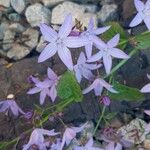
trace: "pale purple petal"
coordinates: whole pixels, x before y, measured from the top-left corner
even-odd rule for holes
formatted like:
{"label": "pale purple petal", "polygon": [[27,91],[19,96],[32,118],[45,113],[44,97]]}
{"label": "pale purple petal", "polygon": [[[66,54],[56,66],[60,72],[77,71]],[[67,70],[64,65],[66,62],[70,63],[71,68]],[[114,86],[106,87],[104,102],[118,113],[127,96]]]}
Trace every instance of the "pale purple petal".
{"label": "pale purple petal", "polygon": [[72,29],[73,23],[72,22],[72,18],[71,14],[68,14],[65,18],[65,19],[62,25],[59,30],[58,34],[60,38],[62,38],[67,37],[70,33]]}
{"label": "pale purple petal", "polygon": [[140,13],[138,13],[133,19],[129,25],[131,27],[133,27],[139,25],[142,21],[143,20]]}
{"label": "pale purple petal", "polygon": [[47,72],[47,76],[48,74],[49,79],[54,80],[58,79],[57,78],[57,75],[55,73],[52,69],[48,67]]}
{"label": "pale purple petal", "polygon": [[41,88],[35,87],[31,89],[26,93],[29,94],[33,94],[37,93],[41,91]]}
{"label": "pale purple petal", "polygon": [[85,54],[82,52],[81,52],[78,59],[77,64],[81,64],[85,63],[86,59]]}
{"label": "pale purple petal", "polygon": [[50,130],[51,131],[44,129],[40,129],[39,127],[38,132],[39,132],[43,135],[54,136],[60,134],[60,133],[56,132],[58,133],[54,132],[54,129]]}
{"label": "pale purple petal", "polygon": [[70,36],[66,38],[64,42],[65,43],[67,47],[72,48],[77,48],[82,47],[89,43],[89,42],[86,38],[78,37],[76,37]]}
{"label": "pale purple petal", "polygon": [[78,127],[71,127],[71,129],[75,131],[77,133],[81,132],[85,127],[87,124],[88,123],[83,124],[82,126]]}
{"label": "pale purple petal", "polygon": [[75,149],[73,150],[84,150],[84,147],[77,146],[73,148]]}
{"label": "pale purple petal", "polygon": [[72,57],[70,52],[68,48],[64,46],[65,47],[60,47],[58,51],[58,54],[63,63],[67,66],[68,69],[72,71],[73,70],[73,66]]}
{"label": "pale purple petal", "polygon": [[42,24],[39,26],[43,36],[45,40],[50,42],[54,41],[57,37],[57,32],[49,26],[46,25],[46,24]]}
{"label": "pale purple petal", "polygon": [[88,62],[93,62],[97,61],[101,59],[103,55],[103,51],[99,51],[98,53],[90,57],[87,61]]}
{"label": "pale purple petal", "polygon": [[115,150],[115,146],[114,148],[115,144],[114,142],[110,142],[105,148],[105,150]]}
{"label": "pale purple petal", "polygon": [[89,44],[85,45],[85,49],[87,58],[90,58],[92,54],[92,43],[89,42]]}
{"label": "pale purple petal", "polygon": [[56,98],[57,94],[57,91],[55,85],[53,85],[50,90],[50,94],[49,94],[51,98],[52,102],[54,102]]}
{"label": "pale purple petal", "polygon": [[87,30],[92,30],[94,27],[94,21],[92,17],[89,22]]}
{"label": "pale purple petal", "polygon": [[106,47],[106,45],[100,38],[96,36],[92,36],[91,41],[92,39],[92,41],[99,50],[100,48],[100,50]]}
{"label": "pale purple petal", "polygon": [[97,35],[101,34],[105,32],[109,29],[110,29],[111,26],[106,26],[108,27],[104,27],[93,30],[93,32],[96,36]]}
{"label": "pale purple petal", "polygon": [[93,81],[95,77],[92,72],[88,69],[84,68],[82,68],[82,75],[87,79],[91,81]]}
{"label": "pale purple petal", "polygon": [[131,58],[121,50],[117,48],[112,48],[112,50],[111,48],[109,52],[111,55],[112,56],[116,58],[127,59]]}
{"label": "pale purple petal", "polygon": [[150,110],[144,110],[144,114],[145,113],[150,116]]}
{"label": "pale purple petal", "polygon": [[99,80],[97,78],[90,86],[82,91],[83,94],[85,94],[89,92],[95,88],[99,82]]}
{"label": "pale purple petal", "polygon": [[145,8],[146,10],[150,9],[150,0],[147,0],[145,4]]}
{"label": "pale purple petal", "polygon": [[19,115],[18,108],[18,107],[15,101],[11,101],[11,105],[10,108],[12,112],[15,116],[18,116]]}
{"label": "pale purple petal", "polygon": [[80,71],[78,67],[76,66],[74,66],[75,74],[76,78],[79,83],[81,82],[82,76]]}
{"label": "pale purple petal", "polygon": [[48,80],[50,79],[46,79],[42,82],[40,82],[35,85],[41,89],[50,87],[52,85],[52,81]]}
{"label": "pale purple petal", "polygon": [[0,112],[2,112],[6,111],[9,107],[9,102],[8,104],[7,100],[3,101],[1,101],[0,104]]}
{"label": "pale purple petal", "polygon": [[107,42],[107,44],[110,48],[115,47],[117,46],[119,42],[120,36],[118,33],[117,35],[115,35],[112,39]]}
{"label": "pale purple petal", "polygon": [[93,143],[93,138],[90,138],[88,142],[86,143],[85,147],[92,147],[94,142]]}
{"label": "pale purple petal", "polygon": [[142,93],[150,93],[150,83],[146,85],[140,90]]}
{"label": "pale purple petal", "polygon": [[96,87],[95,86],[94,91],[96,96],[100,96],[102,92],[103,88],[103,87],[99,82]]}
{"label": "pale purple petal", "polygon": [[134,3],[136,8],[138,12],[143,10],[144,8],[144,3],[140,0],[134,0]]}
{"label": "pale purple petal", "polygon": [[38,78],[31,76],[30,77],[33,83],[34,81],[35,85],[36,83],[40,82]]}
{"label": "pale purple petal", "polygon": [[112,59],[110,55],[104,54],[103,57],[103,61],[106,72],[108,75],[110,73],[112,65]]}
{"label": "pale purple petal", "polygon": [[118,142],[114,150],[122,150],[122,145],[119,143]]}
{"label": "pale purple petal", "polygon": [[103,65],[101,64],[86,64],[88,63],[84,64],[85,68],[86,68],[90,70],[94,70],[99,68]]}
{"label": "pale purple petal", "polygon": [[44,102],[47,94],[47,92],[48,91],[44,90],[40,92],[40,103],[42,106]]}
{"label": "pale purple petal", "polygon": [[150,75],[148,74],[147,73],[147,77],[150,81]]}
{"label": "pale purple petal", "polygon": [[[148,16],[147,15],[144,19],[144,23],[145,23],[149,31],[150,29],[150,17]],[[149,11],[149,13],[150,13],[150,12]]]}
{"label": "pale purple petal", "polygon": [[56,53],[57,49],[56,45],[52,43],[51,43],[47,45],[41,53],[38,59],[38,63],[42,62],[46,60],[51,57]]}

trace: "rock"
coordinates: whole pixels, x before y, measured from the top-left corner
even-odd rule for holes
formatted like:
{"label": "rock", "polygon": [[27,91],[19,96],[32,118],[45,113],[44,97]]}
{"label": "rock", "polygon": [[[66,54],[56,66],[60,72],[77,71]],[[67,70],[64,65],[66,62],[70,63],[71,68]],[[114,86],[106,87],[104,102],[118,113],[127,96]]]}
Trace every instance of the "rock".
{"label": "rock", "polygon": [[2,22],[0,25],[0,39],[1,41],[4,37],[4,34],[8,28],[9,27],[9,23],[7,22]]}
{"label": "rock", "polygon": [[51,11],[47,8],[41,4],[39,3],[35,3],[37,4],[34,4],[30,6],[26,9],[25,15],[27,20],[30,24],[33,28],[34,27],[40,25],[40,23],[44,23],[48,24],[50,23],[51,15]]}
{"label": "rock", "polygon": [[10,25],[9,28],[10,30],[17,33],[21,33],[25,31],[27,29],[25,27],[18,23],[14,23]]}
{"label": "rock", "polygon": [[43,4],[47,7],[52,7],[64,1],[65,0],[42,0]]}
{"label": "rock", "polygon": [[144,139],[144,148],[148,150],[150,149],[150,139],[146,139],[145,141]]}
{"label": "rock", "polygon": [[88,5],[84,5],[85,9],[85,12],[94,13],[96,13],[98,9],[99,8],[95,5],[91,4],[86,4]]}
{"label": "rock", "polygon": [[144,132],[144,129],[147,124],[146,122],[140,119],[137,118],[133,120],[128,124],[124,126],[119,129],[118,130],[117,132],[121,134],[123,137],[123,139],[135,144],[139,144],[143,142],[146,138],[146,134],[148,134]]}
{"label": "rock", "polygon": [[102,5],[114,3],[114,0],[101,0],[100,3]]}
{"label": "rock", "polygon": [[24,32],[23,32],[22,36],[25,37],[26,40],[25,40],[24,44],[28,47],[29,47],[30,50],[28,51],[30,51],[37,46],[38,43],[39,33],[37,30],[30,28],[29,28]]}
{"label": "rock", "polygon": [[12,13],[8,15],[9,20],[13,22],[19,22],[21,19],[20,15],[16,13]]}
{"label": "rock", "polygon": [[10,7],[10,0],[0,0],[0,5],[4,6],[5,7]]}
{"label": "rock", "polygon": [[53,8],[52,12],[52,16],[51,23],[54,24],[62,24],[66,15],[69,13],[71,13],[73,17],[73,21],[75,21],[75,18],[82,22],[83,24],[83,26],[87,26],[90,19],[92,17],[94,20],[95,25],[97,25],[97,16],[95,14],[91,13],[86,13],[86,7],[83,6],[85,5],[79,5],[75,3],[71,2],[68,1],[67,3],[67,1],[60,4]]}
{"label": "rock", "polygon": [[10,29],[8,30],[4,33],[3,44],[3,49],[4,51],[8,51],[12,46],[14,41],[15,35],[16,34],[13,30],[12,32]]}
{"label": "rock", "polygon": [[12,48],[10,48],[12,49],[8,51],[7,56],[9,58],[14,60],[18,60],[24,58],[25,56],[29,54],[31,49],[28,48],[28,47],[15,43],[14,43]]}
{"label": "rock", "polygon": [[11,0],[11,5],[17,13],[21,14],[25,8],[25,0]]}
{"label": "rock", "polygon": [[101,9],[97,14],[97,15],[99,22],[103,23],[109,21],[113,21],[117,19],[118,18],[117,9],[117,5],[113,4],[110,5],[106,4],[107,5],[103,5]]}
{"label": "rock", "polygon": [[41,36],[40,41],[37,46],[36,49],[36,51],[40,53],[41,51],[42,53],[42,51],[46,45],[46,42],[44,45],[44,41],[45,41],[43,37],[44,36]]}

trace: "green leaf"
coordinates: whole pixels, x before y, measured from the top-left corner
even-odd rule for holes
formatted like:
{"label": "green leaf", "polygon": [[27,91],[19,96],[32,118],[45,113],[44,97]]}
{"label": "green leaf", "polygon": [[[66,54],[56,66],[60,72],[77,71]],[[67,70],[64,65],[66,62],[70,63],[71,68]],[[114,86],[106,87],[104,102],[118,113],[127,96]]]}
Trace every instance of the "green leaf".
{"label": "green leaf", "polygon": [[74,101],[79,102],[81,102],[83,97],[81,89],[73,73],[68,71],[66,72],[62,75],[57,87],[58,96],[62,99],[70,99],[70,98],[72,99],[73,97]]}
{"label": "green leaf", "polygon": [[117,114],[117,112],[110,112],[112,113],[108,113],[103,117],[107,120],[110,120],[114,118]]}
{"label": "green leaf", "polygon": [[146,32],[144,33],[143,33],[134,37],[133,41],[134,43],[133,44],[137,45],[135,46],[141,49],[146,49],[150,47],[150,32]]}
{"label": "green leaf", "polygon": [[35,110],[36,110],[38,114],[42,114],[43,110],[41,107],[36,104],[34,104],[35,108]]}
{"label": "green leaf", "polygon": [[127,36],[124,30],[120,25],[119,23],[115,22],[110,22],[105,25],[110,26],[111,26],[109,30],[108,30],[104,33],[102,35],[102,39],[109,41],[107,40],[109,40],[117,34],[119,33],[120,35],[120,42],[118,48],[123,49],[125,48],[128,42]]}
{"label": "green leaf", "polygon": [[109,91],[108,96],[113,100],[119,100],[134,101],[139,101],[144,99],[144,96],[138,89],[126,86],[126,85],[121,84],[117,82],[114,82],[113,86],[116,91],[117,89],[118,93],[110,93]]}

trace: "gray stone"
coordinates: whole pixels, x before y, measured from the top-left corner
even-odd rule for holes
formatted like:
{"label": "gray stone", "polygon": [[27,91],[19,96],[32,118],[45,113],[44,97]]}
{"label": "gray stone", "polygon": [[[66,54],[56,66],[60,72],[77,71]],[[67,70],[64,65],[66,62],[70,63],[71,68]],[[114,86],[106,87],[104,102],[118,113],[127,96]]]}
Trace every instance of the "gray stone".
{"label": "gray stone", "polygon": [[42,0],[43,4],[48,7],[52,7],[64,1],[65,0]]}
{"label": "gray stone", "polygon": [[45,41],[42,35],[40,39],[40,40],[36,48],[36,51],[40,53],[41,51],[42,53],[42,51],[46,45],[45,43],[44,45],[44,41]]}
{"label": "gray stone", "polygon": [[18,23],[14,23],[10,25],[9,28],[10,30],[16,32],[17,33],[21,33],[25,31],[26,30],[25,27]]}
{"label": "gray stone", "polygon": [[4,6],[5,7],[10,7],[10,0],[0,0],[0,5]]}
{"label": "gray stone", "polygon": [[25,15],[27,20],[30,24],[33,28],[34,27],[40,25],[40,23],[44,23],[48,24],[50,23],[51,15],[51,11],[47,8],[41,4],[40,3],[36,3],[36,4],[29,6],[26,10]]}
{"label": "gray stone", "polygon": [[16,13],[11,13],[11,15],[10,13],[8,17],[10,21],[15,22],[19,22],[21,19],[20,15]]}
{"label": "gray stone", "polygon": [[25,8],[25,0],[11,0],[11,5],[17,13],[21,14]]}
{"label": "gray stone", "polygon": [[5,21],[3,21],[0,25],[0,39],[1,41],[4,37],[4,34],[8,28],[9,27],[9,23]]}
{"label": "gray stone", "polygon": [[100,3],[102,5],[114,3],[114,0],[101,0]]}
{"label": "gray stone", "polygon": [[91,4],[86,4],[88,5],[84,5],[85,11],[86,12],[92,13],[96,13],[98,9],[99,8],[95,5]]}
{"label": "gray stone", "polygon": [[16,33],[13,31],[11,31],[10,29],[8,30],[4,33],[3,46],[3,50],[6,51],[10,49],[10,47],[11,49],[14,41],[15,35]]}
{"label": "gray stone", "polygon": [[73,21],[75,21],[75,18],[82,22],[83,24],[83,26],[87,26],[90,19],[92,17],[94,20],[95,25],[97,25],[97,16],[93,13],[86,13],[86,7],[83,6],[85,5],[79,5],[75,3],[67,1],[60,4],[53,8],[52,12],[52,16],[51,23],[56,24],[62,24],[66,15],[66,14],[71,13],[73,17]]}
{"label": "gray stone", "polygon": [[117,19],[118,18],[117,9],[118,11],[117,6],[118,5],[113,4],[107,5],[108,4],[104,5],[103,5],[101,9],[97,14],[98,20],[102,23],[108,21],[112,21]]}

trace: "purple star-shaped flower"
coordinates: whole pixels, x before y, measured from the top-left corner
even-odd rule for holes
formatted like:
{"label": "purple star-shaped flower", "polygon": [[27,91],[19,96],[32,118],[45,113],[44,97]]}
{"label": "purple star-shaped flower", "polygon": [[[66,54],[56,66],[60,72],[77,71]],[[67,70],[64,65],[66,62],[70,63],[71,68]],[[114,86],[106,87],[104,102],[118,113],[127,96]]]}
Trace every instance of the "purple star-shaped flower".
{"label": "purple star-shaped flower", "polygon": [[[140,91],[143,93],[150,93],[150,83],[148,84],[146,84]],[[150,75],[147,74],[148,79],[150,79]]]}
{"label": "purple star-shaped flower", "polygon": [[3,112],[11,110],[14,115],[16,116],[20,115],[18,114],[20,113],[24,115],[25,113],[17,104],[14,100],[3,100],[5,101],[0,101],[0,112]]}
{"label": "purple star-shaped flower", "polygon": [[47,143],[44,139],[45,134],[47,136],[54,136],[59,134],[60,133],[55,133],[54,130],[50,130],[50,131],[48,130],[37,128],[35,129],[34,130],[31,134],[29,142],[25,145],[24,144],[23,150],[29,150],[32,145],[34,145],[38,146],[39,150],[47,150],[46,146],[47,144]]}
{"label": "purple star-shaped flower", "polygon": [[131,22],[129,26],[132,27],[139,25],[143,20],[144,22],[149,30],[150,30],[150,0],[146,0],[148,1],[144,4],[142,1],[138,0],[134,0],[134,3],[136,8],[138,12],[137,14]]}
{"label": "purple star-shaped flower", "polygon": [[50,27],[44,24],[42,24],[40,25],[40,29],[45,40],[49,42],[49,43],[42,52],[39,57],[38,62],[42,62],[53,56],[57,51],[60,58],[67,67],[69,70],[73,70],[73,64],[71,54],[68,48],[76,48],[84,46],[88,41],[85,40],[85,39],[73,36],[69,36],[69,35],[71,32],[73,26],[72,25],[72,17],[69,13],[65,19],[64,22],[60,28],[58,32],[58,33],[53,29]]}
{"label": "purple star-shaped flower", "polygon": [[54,102],[56,98],[57,94],[56,87],[57,84],[59,79],[55,73],[54,73],[49,67],[47,71],[48,77],[49,78],[47,78],[43,81],[41,81],[36,78],[32,77],[32,81],[35,83],[35,87],[31,89],[26,93],[29,94],[33,94],[41,92],[40,93],[40,104],[42,105],[44,103],[46,96],[48,96],[52,98],[50,99]]}
{"label": "purple star-shaped flower", "polygon": [[90,58],[92,54],[92,48],[93,44],[97,45],[98,43],[98,45],[102,43],[101,39],[98,37],[96,36],[103,33],[109,29],[110,27],[111,26],[100,28],[94,29],[94,22],[92,18],[91,18],[88,25],[87,30],[81,33],[81,37],[83,37],[87,39],[88,40],[88,44],[85,45],[85,47],[87,58]]}
{"label": "purple star-shaped flower", "polygon": [[89,92],[94,89],[95,94],[96,96],[100,96],[102,92],[104,86],[108,91],[109,91],[113,93],[117,93],[117,92],[114,88],[113,90],[113,86],[107,83],[107,82],[100,78],[95,79],[94,81],[88,88],[84,89],[82,93],[85,94]]}
{"label": "purple star-shaped flower", "polygon": [[86,58],[84,53],[82,52],[81,52],[76,65],[74,67],[75,75],[77,79],[77,80],[80,84],[82,77],[82,76],[91,81],[93,81],[95,76],[93,74],[91,71],[92,70],[98,69],[101,65],[102,64],[96,65],[98,64],[90,64],[86,63]]}
{"label": "purple star-shaped flower", "polygon": [[94,138],[90,138],[89,141],[84,145],[86,146],[78,146],[74,147],[74,150],[102,150],[104,149],[93,147],[93,142],[94,144],[93,139]]}
{"label": "purple star-shaped flower", "polygon": [[88,62],[94,62],[100,60],[102,57],[103,59],[103,61],[106,72],[108,74],[110,73],[112,65],[112,57],[123,59],[128,59],[129,57],[129,56],[119,49],[115,47],[118,45],[120,36],[119,35],[118,33],[117,35],[115,35],[112,39],[107,42],[107,43],[106,45],[103,41],[103,45],[97,45],[97,48],[101,50],[96,54],[94,55],[90,58],[89,58]]}

